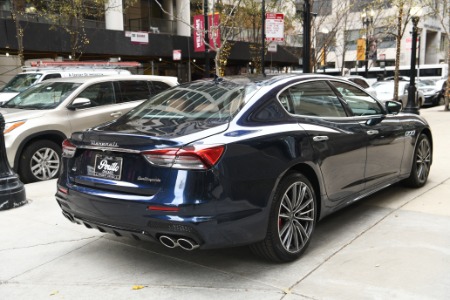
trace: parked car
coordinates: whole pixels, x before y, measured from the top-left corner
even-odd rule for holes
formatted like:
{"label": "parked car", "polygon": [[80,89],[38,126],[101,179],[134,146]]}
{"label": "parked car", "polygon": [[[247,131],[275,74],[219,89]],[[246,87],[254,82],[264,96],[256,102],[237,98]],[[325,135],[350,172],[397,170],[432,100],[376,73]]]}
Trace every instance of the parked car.
{"label": "parked car", "polygon": [[145,100],[163,90],[178,84],[176,77],[137,75],[110,75],[112,76],[89,77],[77,77],[49,80],[32,86],[3,105],[0,110],[6,120],[5,137],[6,149],[9,163],[20,176],[21,180],[26,183],[55,178],[59,175],[61,147],[61,142],[74,131],[85,129],[117,118]]}
{"label": "parked car", "polygon": [[366,90],[369,94],[376,98],[377,97],[377,93],[376,91],[370,84],[365,77],[357,75],[350,75],[348,76],[342,77],[360,86]]}
{"label": "parked car", "polygon": [[67,68],[67,63],[60,62],[56,65],[60,67],[28,67],[23,70],[25,71],[16,75],[0,89],[0,105],[6,102],[21,92],[33,85],[46,80],[59,78],[78,77],[90,76],[113,75],[131,75],[131,72],[127,70],[115,68],[116,69],[108,68],[110,69],[105,68],[89,67],[89,64],[83,64],[84,67],[76,67],[76,64],[70,63]]}
{"label": "parked car", "polygon": [[286,74],[273,77],[243,77],[196,81],[162,92],[113,122],[75,133],[63,143],[62,171],[57,183],[56,198],[65,216],[71,221],[117,235],[157,241],[170,248],[180,247],[187,250],[250,245],[255,253],[274,261],[291,261],[298,258],[306,249],[312,237],[316,223],[325,216],[361,198],[399,181],[414,187],[421,187],[426,183],[432,161],[432,135],[428,123],[419,115],[399,113],[400,103],[389,101],[383,105],[358,86],[345,80],[325,75],[298,75]]}
{"label": "parked car", "polygon": [[424,106],[432,106],[443,105],[444,103],[444,96],[441,94],[442,90],[442,85],[440,88],[435,81],[420,81],[416,83],[416,88],[423,93],[424,97],[423,107]]}
{"label": "parked car", "polygon": [[[386,101],[392,101],[394,98],[394,81],[378,81],[371,86],[376,90],[378,99],[383,102]],[[406,106],[408,99],[408,94],[409,82],[405,81],[399,81],[398,86],[398,97],[404,108]],[[425,96],[421,90],[417,89],[416,101],[419,108],[425,103]]]}

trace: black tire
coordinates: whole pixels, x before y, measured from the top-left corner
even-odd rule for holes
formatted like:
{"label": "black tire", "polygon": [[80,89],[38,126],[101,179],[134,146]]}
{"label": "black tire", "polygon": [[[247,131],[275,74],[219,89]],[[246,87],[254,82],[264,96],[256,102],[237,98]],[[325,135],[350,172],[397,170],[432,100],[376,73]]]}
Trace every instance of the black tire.
{"label": "black tire", "polygon": [[442,95],[438,97],[438,100],[436,104],[437,106],[444,105],[445,103],[445,97]]}
{"label": "black tire", "polygon": [[317,199],[313,187],[308,179],[300,173],[293,173],[286,176],[280,183],[274,196],[272,203],[267,232],[265,239],[260,242],[250,246],[251,250],[257,255],[274,262],[289,262],[295,260],[301,256],[308,246],[315,227],[317,216]]}
{"label": "black tire", "polygon": [[410,176],[402,182],[407,186],[417,188],[424,186],[427,181],[431,165],[432,157],[432,151],[430,141],[426,135],[422,133],[419,137],[415,147]]}
{"label": "black tire", "polygon": [[41,140],[32,143],[25,148],[21,155],[19,165],[19,174],[23,183],[28,183],[47,180],[59,177],[59,175],[61,160],[60,161],[61,151],[61,147],[53,141],[47,140]]}

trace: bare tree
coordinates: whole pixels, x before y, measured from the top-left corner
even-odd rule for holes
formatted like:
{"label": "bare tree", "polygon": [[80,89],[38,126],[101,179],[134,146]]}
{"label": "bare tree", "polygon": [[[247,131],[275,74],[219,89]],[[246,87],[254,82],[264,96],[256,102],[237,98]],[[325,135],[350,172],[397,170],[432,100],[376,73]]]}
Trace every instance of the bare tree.
{"label": "bare tree", "polygon": [[353,6],[353,4],[348,1],[333,2],[333,8],[330,1],[325,1],[313,0],[313,13],[317,15],[314,20],[313,32],[311,33],[312,41],[316,41],[310,45],[315,45],[315,54],[312,58],[313,66],[318,66],[319,64],[325,63],[324,68],[326,67],[326,58],[332,51],[336,53],[336,58],[341,53],[343,58],[342,65],[342,71],[344,64],[347,47],[344,39],[344,44],[340,45],[338,44],[343,41],[338,41],[337,36],[343,33],[345,38],[345,31],[348,25],[348,19],[350,11]]}
{"label": "bare tree", "polygon": [[[107,10],[115,9],[115,7],[111,6],[109,0],[97,0],[93,1],[75,0],[62,0],[58,1],[36,0],[25,0],[34,6],[36,14],[46,19],[52,24],[51,29],[55,29],[60,28],[68,34],[70,39],[71,55],[73,59],[78,60],[83,54],[85,46],[89,44],[90,40],[86,31],[85,22],[87,18],[92,19],[99,20],[103,18]],[[123,0],[123,9],[127,8],[136,2],[138,0]]]}
{"label": "bare tree", "polygon": [[17,42],[18,44],[18,55],[20,62],[20,66],[24,66],[25,61],[24,60],[24,48],[23,44],[24,30],[20,21],[21,17],[25,15],[26,1],[24,0],[12,0],[10,1],[11,5],[11,16],[13,21],[15,25]]}
{"label": "bare tree", "polygon": [[449,40],[450,34],[450,0],[441,0],[437,2],[436,0],[424,0],[427,9],[431,11],[432,16],[438,19],[447,38],[446,41],[447,58],[446,58],[448,66],[448,70],[446,87],[445,96],[445,103],[444,110],[449,111],[450,109],[449,105],[450,99],[450,44]]}
{"label": "bare tree", "polygon": [[[204,44],[210,49],[214,49],[216,53],[214,58],[215,66],[215,74],[219,76],[223,75],[226,63],[231,47],[231,37],[237,33],[239,19],[235,16],[241,4],[241,0],[235,0],[233,1],[229,0],[225,6],[221,1],[212,1],[212,7],[207,10],[216,13],[216,4],[221,9],[220,13],[221,21],[217,28],[210,28],[213,30],[219,30],[221,41],[220,45],[210,44],[209,40],[203,39]],[[177,14],[173,14],[165,10],[163,6],[159,0],[155,0],[155,1],[163,12],[178,21],[183,22],[191,27],[192,31],[196,29],[188,23],[178,17]],[[207,32],[208,33],[209,28],[205,28],[200,34],[203,38]],[[212,39],[214,44],[215,40],[216,39]]]}
{"label": "bare tree", "polygon": [[388,32],[389,34],[394,36],[396,41],[395,67],[394,80],[395,81],[394,88],[394,99],[398,99],[398,90],[399,72],[401,49],[401,42],[406,31],[407,25],[412,20],[411,9],[414,7],[423,7],[423,3],[419,0],[378,0],[374,3],[375,7],[384,8],[387,6],[391,9],[385,9],[386,15],[381,18],[380,22]]}

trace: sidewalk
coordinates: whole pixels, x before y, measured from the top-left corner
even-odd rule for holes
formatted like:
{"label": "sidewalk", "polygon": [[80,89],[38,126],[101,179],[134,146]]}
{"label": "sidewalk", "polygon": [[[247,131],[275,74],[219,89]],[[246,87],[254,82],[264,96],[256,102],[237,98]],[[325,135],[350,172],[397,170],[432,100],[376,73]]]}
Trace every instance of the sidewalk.
{"label": "sidewalk", "polygon": [[422,189],[408,189],[399,185],[393,186],[328,217],[319,223],[309,248],[300,260],[289,264],[272,264],[255,257],[246,247],[227,249],[186,252],[180,249],[168,249],[158,244],[136,241],[105,234],[71,223],[63,217],[54,197],[56,186],[56,180],[26,185],[28,204],[18,208],[0,212],[0,299],[130,299],[285,299],[449,299],[450,292],[450,112],[444,112],[441,106],[421,110],[421,114],[430,122],[434,136],[434,159],[428,183]]}

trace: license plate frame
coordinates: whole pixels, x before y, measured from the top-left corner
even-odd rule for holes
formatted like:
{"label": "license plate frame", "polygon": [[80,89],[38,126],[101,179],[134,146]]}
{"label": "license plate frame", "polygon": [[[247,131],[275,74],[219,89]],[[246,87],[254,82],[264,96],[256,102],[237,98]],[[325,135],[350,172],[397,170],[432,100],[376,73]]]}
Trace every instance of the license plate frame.
{"label": "license plate frame", "polygon": [[99,154],[96,154],[94,164],[94,170],[93,175],[96,177],[116,180],[120,180],[122,174],[123,158],[115,156]]}

